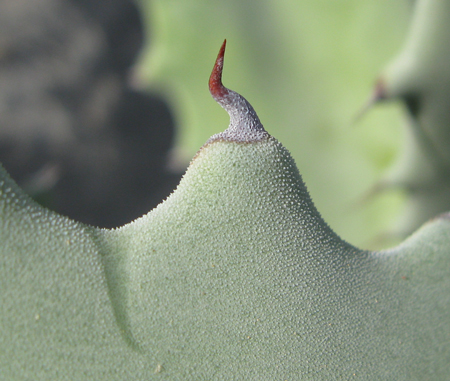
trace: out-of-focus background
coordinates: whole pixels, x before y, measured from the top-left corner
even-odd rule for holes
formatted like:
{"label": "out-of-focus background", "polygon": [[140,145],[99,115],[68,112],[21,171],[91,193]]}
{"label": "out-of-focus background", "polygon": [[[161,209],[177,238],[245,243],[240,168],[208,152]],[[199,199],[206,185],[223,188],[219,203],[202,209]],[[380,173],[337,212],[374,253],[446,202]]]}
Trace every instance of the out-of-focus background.
{"label": "out-of-focus background", "polygon": [[410,1],[348,0],[281,0],[277,1],[159,0],[3,0],[0,4],[0,160],[15,180],[40,202],[76,220],[104,227],[119,226],[149,211],[174,189],[191,158],[209,136],[226,129],[229,116],[210,98],[207,81],[223,38],[228,40],[223,80],[226,86],[244,95],[254,107],[267,130],[290,150],[320,212],[332,228],[347,241],[363,248],[373,248],[394,243],[383,238],[401,213],[404,197],[398,190],[371,195],[371,190],[396,159],[401,146],[403,111],[399,104],[378,105],[355,123],[355,117],[369,96],[377,75],[399,49],[405,36],[410,15]]}

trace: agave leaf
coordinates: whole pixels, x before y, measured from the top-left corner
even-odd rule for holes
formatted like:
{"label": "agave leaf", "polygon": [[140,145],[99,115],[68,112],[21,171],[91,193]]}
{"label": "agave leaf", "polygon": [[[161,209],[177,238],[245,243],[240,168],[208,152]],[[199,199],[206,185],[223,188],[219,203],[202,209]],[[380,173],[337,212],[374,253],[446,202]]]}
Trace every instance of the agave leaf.
{"label": "agave leaf", "polygon": [[265,131],[250,104],[238,94],[221,85],[224,45],[216,62],[210,82],[211,95],[230,113],[230,127],[224,132],[213,136],[199,151],[174,193],[149,214],[117,230],[101,230],[81,225],[43,209],[23,194],[3,170],[0,203],[0,264],[1,294],[0,369],[5,379],[138,380],[160,377],[167,379],[349,379],[446,379],[450,371],[450,254],[450,219],[446,215],[429,223],[401,245],[389,251],[375,252],[362,251],[341,240],[326,224],[314,206],[289,151]]}

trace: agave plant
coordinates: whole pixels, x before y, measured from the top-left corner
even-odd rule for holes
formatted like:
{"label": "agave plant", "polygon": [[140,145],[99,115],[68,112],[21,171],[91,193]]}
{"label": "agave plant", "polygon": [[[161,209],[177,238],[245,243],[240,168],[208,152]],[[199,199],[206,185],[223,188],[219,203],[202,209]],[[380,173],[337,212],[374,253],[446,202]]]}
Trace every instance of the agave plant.
{"label": "agave plant", "polygon": [[315,207],[289,152],[264,129],[254,109],[245,98],[221,85],[225,46],[224,42],[217,58],[209,83],[212,96],[230,114],[230,125],[225,131],[211,137],[195,156],[176,190],[150,213],[118,229],[106,230],[82,225],[41,207],[22,192],[5,171],[1,169],[0,218],[0,268],[1,290],[0,373],[4,379],[75,379],[139,380],[160,377],[167,379],[403,379],[447,379],[450,369],[450,216],[445,214],[426,224],[402,244],[390,250],[374,252],[360,250],[339,238],[324,221]]}

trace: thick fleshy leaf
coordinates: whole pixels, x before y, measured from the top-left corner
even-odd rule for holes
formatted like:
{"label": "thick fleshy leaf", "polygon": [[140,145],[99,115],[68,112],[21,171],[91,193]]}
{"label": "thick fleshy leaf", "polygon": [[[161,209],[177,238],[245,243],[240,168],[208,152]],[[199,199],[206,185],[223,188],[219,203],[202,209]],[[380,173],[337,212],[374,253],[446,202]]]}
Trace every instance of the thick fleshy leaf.
{"label": "thick fleshy leaf", "polygon": [[211,138],[195,157],[178,187],[170,197],[147,215],[117,230],[100,230],[83,226],[41,208],[24,195],[3,170],[0,203],[0,263],[1,295],[0,368],[5,379],[75,379],[140,380],[160,376],[167,379],[345,379],[355,377],[365,379],[447,379],[450,369],[450,218],[443,216],[427,224],[401,245],[389,251],[373,252],[358,250],[340,239],[324,222],[311,200],[291,155],[277,140],[266,133],[249,103],[238,94],[223,87],[220,81],[223,49],[217,61],[210,86],[213,95],[232,116],[228,130]]}

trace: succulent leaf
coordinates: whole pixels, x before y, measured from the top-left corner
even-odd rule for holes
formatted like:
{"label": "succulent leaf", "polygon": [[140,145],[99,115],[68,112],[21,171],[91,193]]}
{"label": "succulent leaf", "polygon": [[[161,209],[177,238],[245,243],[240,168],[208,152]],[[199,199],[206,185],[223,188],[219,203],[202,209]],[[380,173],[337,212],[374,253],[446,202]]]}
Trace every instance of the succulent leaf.
{"label": "succulent leaf", "polygon": [[102,230],[78,224],[42,208],[26,197],[2,169],[0,202],[0,277],[2,284],[0,322],[0,368],[5,379],[77,379],[139,380],[162,376],[167,379],[346,379],[356,376],[363,379],[446,379],[450,371],[450,266],[450,219],[445,215],[429,223],[401,245],[389,251],[373,252],[359,250],[339,238],[326,224],[315,207],[289,152],[264,130],[252,107],[243,97],[221,86],[224,45],[212,73],[212,94],[230,114],[230,128],[212,138],[199,151],[174,193],[148,214],[118,229]]}

